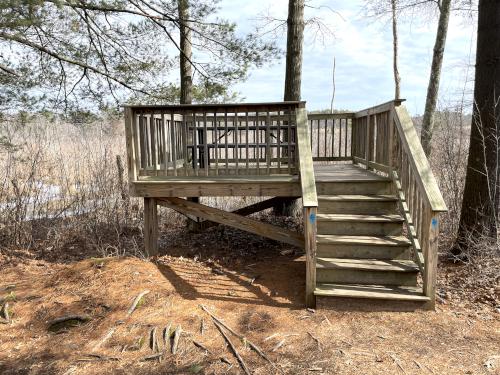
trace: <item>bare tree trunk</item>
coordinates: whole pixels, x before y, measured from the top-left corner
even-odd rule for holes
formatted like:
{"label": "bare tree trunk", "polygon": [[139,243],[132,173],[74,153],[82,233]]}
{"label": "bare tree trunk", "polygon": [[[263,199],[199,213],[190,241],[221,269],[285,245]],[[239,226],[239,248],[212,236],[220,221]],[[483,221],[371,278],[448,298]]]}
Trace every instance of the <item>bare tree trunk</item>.
{"label": "bare tree trunk", "polygon": [[499,228],[500,188],[500,41],[500,2],[496,0],[479,0],[479,7],[474,98],[473,116],[466,178],[457,241],[453,250],[454,255],[463,254],[469,245],[468,236],[474,238],[486,236],[496,242]]}
{"label": "bare tree trunk", "polygon": [[451,4],[451,0],[442,0],[440,4],[440,14],[437,33],[433,51],[433,57],[430,76],[427,93],[425,110],[422,122],[421,141],[424,151],[428,157],[431,153],[431,143],[434,127],[434,120],[438,96],[440,78],[448,28]]}
{"label": "bare tree trunk", "polygon": [[303,40],[304,26],[304,0],[289,0],[288,16],[287,21],[287,41],[286,64],[284,99],[286,101],[297,101],[301,99],[301,83],[302,61]]}
{"label": "bare tree trunk", "polygon": [[[304,0],[289,0],[287,24],[287,40],[286,63],[285,83],[284,96],[284,101],[299,101],[301,98],[301,84],[302,62],[303,39],[304,29]],[[291,216],[293,213],[295,200],[291,200],[274,207],[274,213],[280,215]],[[287,142],[287,134],[284,134],[285,140]]]}
{"label": "bare tree trunk", "polygon": [[[178,8],[180,39],[179,50],[180,48],[180,104],[192,104],[192,67],[191,63],[192,55],[191,30],[188,26],[189,14],[189,0],[178,0]],[[187,224],[188,230],[193,231],[198,231],[200,228],[200,219],[195,217],[195,220],[188,219]],[[187,199],[193,202],[199,203],[199,197],[188,197]]]}
{"label": "bare tree trunk", "polygon": [[192,68],[191,61],[192,55],[191,34],[191,30],[188,26],[189,12],[189,5],[188,0],[178,0],[178,10],[180,26],[180,83],[181,89],[180,104],[192,104]]}
{"label": "bare tree trunk", "polygon": [[396,6],[397,0],[391,0],[392,12],[392,21],[393,43],[393,67],[395,87],[395,100],[400,99],[400,82],[401,80],[398,67],[398,40],[397,19]]}

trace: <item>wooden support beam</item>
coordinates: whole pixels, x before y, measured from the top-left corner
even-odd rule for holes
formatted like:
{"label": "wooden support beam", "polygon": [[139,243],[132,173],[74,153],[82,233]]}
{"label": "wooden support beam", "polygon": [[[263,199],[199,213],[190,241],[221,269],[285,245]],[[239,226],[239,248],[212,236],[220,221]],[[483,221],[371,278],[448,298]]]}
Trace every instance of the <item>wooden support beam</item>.
{"label": "wooden support beam", "polygon": [[229,226],[275,240],[299,247],[304,249],[304,239],[301,234],[276,226],[241,216],[237,214],[206,206],[201,204],[188,201],[184,199],[172,197],[166,198],[158,198],[162,205],[166,206],[184,214],[200,217],[221,224]]}
{"label": "wooden support beam", "polygon": [[144,198],[144,229],[143,233],[144,237],[144,245],[147,256],[157,256],[158,252],[158,227],[157,206],[157,202],[155,198]]}
{"label": "wooden support beam", "polygon": [[[299,197],[290,197],[292,198],[284,197],[274,197],[269,199],[252,204],[235,210],[230,212],[242,216],[247,216],[252,214],[258,212],[274,207],[276,205],[294,201]],[[208,220],[206,220],[199,223],[201,229],[207,229],[221,224]]]}

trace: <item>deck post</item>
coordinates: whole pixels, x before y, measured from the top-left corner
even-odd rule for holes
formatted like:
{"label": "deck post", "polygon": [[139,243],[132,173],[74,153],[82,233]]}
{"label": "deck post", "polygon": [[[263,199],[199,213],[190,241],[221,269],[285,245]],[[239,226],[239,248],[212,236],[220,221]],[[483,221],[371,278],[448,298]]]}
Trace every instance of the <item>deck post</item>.
{"label": "deck post", "polygon": [[144,244],[146,256],[157,256],[158,252],[158,228],[157,205],[156,198],[152,198],[144,197],[144,228],[143,232],[144,238]]}
{"label": "deck post", "polygon": [[425,233],[423,237],[423,251],[425,256],[425,260],[423,280],[423,289],[425,296],[429,297],[430,301],[426,305],[428,309],[433,310],[435,309],[436,291],[437,265],[438,259],[438,239],[439,227],[438,214],[429,210],[430,211],[424,213],[424,225],[423,229]]}
{"label": "deck post", "polygon": [[316,308],[316,299],[314,293],[316,286],[316,225],[317,207],[304,207],[303,211],[304,217],[304,236],[305,240],[306,262],[306,306],[309,308]]}

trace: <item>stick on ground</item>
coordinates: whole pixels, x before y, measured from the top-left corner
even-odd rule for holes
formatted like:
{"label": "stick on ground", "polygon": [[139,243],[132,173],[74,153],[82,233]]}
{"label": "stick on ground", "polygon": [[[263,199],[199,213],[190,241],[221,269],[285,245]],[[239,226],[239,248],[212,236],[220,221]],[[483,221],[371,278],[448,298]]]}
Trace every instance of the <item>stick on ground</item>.
{"label": "stick on ground", "polygon": [[275,368],[277,368],[275,365],[259,347],[255,344],[242,335],[236,332],[228,326],[222,321],[208,310],[205,305],[200,305],[203,311],[204,311],[211,316],[213,320],[219,324],[241,340],[250,346],[254,351],[268,362]]}
{"label": "stick on ground", "polygon": [[251,373],[243,359],[240,355],[235,347],[232,343],[229,338],[223,330],[222,326],[217,322],[214,319],[213,322],[214,324],[221,334],[230,348],[234,355],[238,361],[242,369],[247,375],[251,375]]}
{"label": "stick on ground", "polygon": [[137,307],[137,306],[144,296],[150,292],[149,290],[144,290],[146,291],[141,292],[134,300],[131,306],[127,312],[127,317],[131,315],[135,310]]}

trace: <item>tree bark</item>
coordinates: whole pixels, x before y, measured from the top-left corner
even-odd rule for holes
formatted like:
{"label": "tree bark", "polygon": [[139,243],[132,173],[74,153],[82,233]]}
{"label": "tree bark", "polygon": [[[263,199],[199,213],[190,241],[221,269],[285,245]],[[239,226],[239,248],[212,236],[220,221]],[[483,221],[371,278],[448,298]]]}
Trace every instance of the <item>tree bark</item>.
{"label": "tree bark", "polygon": [[181,91],[180,100],[180,104],[192,104],[192,67],[191,63],[192,55],[191,30],[188,26],[189,12],[189,5],[188,0],[178,0],[178,11],[180,27],[180,85]]}
{"label": "tree bark", "polygon": [[304,26],[304,0],[289,0],[287,24],[287,40],[286,63],[284,98],[285,101],[299,101],[301,98],[301,83],[302,61],[303,40]]}
{"label": "tree bark", "polygon": [[500,189],[500,37],[500,2],[496,0],[479,0],[479,7],[475,79],[473,116],[467,169],[460,221],[456,244],[452,251],[456,255],[464,255],[470,244],[469,238],[477,239],[486,236],[496,242],[499,227]]}
{"label": "tree bark", "polygon": [[[301,81],[302,65],[303,45],[304,23],[304,0],[289,0],[287,24],[287,39],[286,62],[284,97],[284,101],[299,101],[301,98]],[[294,202],[296,201],[292,199],[282,204],[275,206],[273,210],[276,215],[291,216],[295,207]],[[288,142],[288,134],[284,133],[284,141]]]}
{"label": "tree bark", "polygon": [[395,87],[395,98],[396,100],[400,99],[400,82],[401,80],[398,67],[398,40],[397,19],[396,6],[397,0],[391,0],[392,14],[392,22],[393,44],[393,67]]}
{"label": "tree bark", "polygon": [[442,0],[440,6],[440,13],[437,32],[433,52],[433,56],[427,94],[424,114],[422,122],[421,140],[422,146],[427,156],[431,155],[431,142],[434,128],[435,114],[438,96],[440,77],[446,41],[451,7],[451,0]]}

